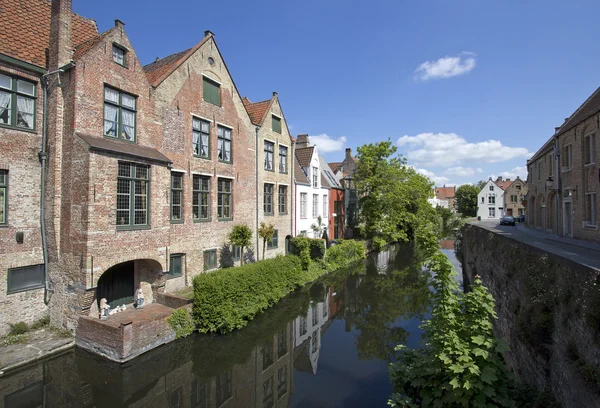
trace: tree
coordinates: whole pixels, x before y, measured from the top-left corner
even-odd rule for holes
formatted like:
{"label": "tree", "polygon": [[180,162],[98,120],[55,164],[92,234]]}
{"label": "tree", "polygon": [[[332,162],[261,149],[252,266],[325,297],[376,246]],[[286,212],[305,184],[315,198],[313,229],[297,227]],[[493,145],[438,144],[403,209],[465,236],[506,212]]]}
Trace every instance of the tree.
{"label": "tree", "polygon": [[247,225],[243,224],[234,225],[228,236],[229,241],[233,244],[240,247],[242,256],[241,257],[241,264],[244,265],[244,258],[243,256],[244,252],[244,248],[251,245],[252,235],[252,231]]}
{"label": "tree", "polygon": [[424,247],[430,247],[435,240],[441,224],[435,210],[427,200],[431,194],[433,183],[426,177],[420,174],[413,168],[406,165],[406,160],[400,155],[396,154],[397,149],[389,140],[373,144],[367,144],[358,148],[358,161],[355,176],[356,186],[359,197],[359,219],[361,230],[367,238],[371,238],[376,246],[380,247],[387,243],[414,239],[419,243],[427,242]]}
{"label": "tree", "polygon": [[273,238],[275,231],[274,225],[272,224],[266,224],[262,221],[258,230],[258,234],[263,240],[263,261],[265,258],[265,250],[268,242]]}
{"label": "tree", "polygon": [[463,215],[472,217],[476,216],[477,212],[477,204],[478,194],[480,190],[477,186],[467,184],[461,186],[456,189],[455,195],[455,199],[457,211]]}
{"label": "tree", "polygon": [[477,190],[478,188],[478,193],[481,192],[486,185],[488,181],[486,180],[481,180],[476,184]]}

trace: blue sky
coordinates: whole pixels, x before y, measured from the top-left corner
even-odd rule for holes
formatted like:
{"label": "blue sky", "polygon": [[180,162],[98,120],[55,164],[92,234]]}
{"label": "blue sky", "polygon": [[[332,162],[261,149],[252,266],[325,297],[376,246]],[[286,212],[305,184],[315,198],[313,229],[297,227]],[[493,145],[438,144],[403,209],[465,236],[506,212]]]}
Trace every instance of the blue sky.
{"label": "blue sky", "polygon": [[340,1],[230,1],[206,2],[194,1],[114,0],[94,1],[74,0],[74,12],[96,20],[101,32],[112,27],[114,18],[121,19],[143,65],[192,46],[201,40],[207,28],[213,32],[240,92],[254,101],[267,99],[277,90],[292,134],[308,133],[329,162],[342,160],[345,148],[386,139],[399,143],[399,151],[415,166],[439,184],[461,184],[502,174],[506,176],[525,175],[525,161],[552,135],[554,127],[560,125],[598,86],[600,56],[597,43],[597,17],[600,13],[600,2],[591,0],[547,1],[538,0]]}

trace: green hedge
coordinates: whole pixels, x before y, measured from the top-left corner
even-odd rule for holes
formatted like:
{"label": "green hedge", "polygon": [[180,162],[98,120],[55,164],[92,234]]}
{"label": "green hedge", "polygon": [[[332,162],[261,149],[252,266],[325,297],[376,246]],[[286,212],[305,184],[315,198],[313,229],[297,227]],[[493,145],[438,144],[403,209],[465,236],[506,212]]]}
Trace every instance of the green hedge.
{"label": "green hedge", "polygon": [[301,255],[303,248],[308,247],[309,254],[311,260],[316,260],[324,258],[326,253],[326,247],[325,240],[321,239],[315,239],[304,237],[295,237],[290,239],[290,243],[291,253],[297,255],[301,257]]}
{"label": "green hedge", "polygon": [[344,241],[340,244],[327,250],[325,257],[311,262],[309,254],[310,241],[324,242],[305,238],[297,241],[302,256],[280,256],[239,267],[223,269],[198,275],[193,279],[194,295],[193,317],[196,328],[201,332],[215,332],[226,333],[243,327],[258,314],[276,303],[288,294],[305,284],[316,280],[328,272],[346,267],[365,258],[365,248],[362,243],[353,241]]}

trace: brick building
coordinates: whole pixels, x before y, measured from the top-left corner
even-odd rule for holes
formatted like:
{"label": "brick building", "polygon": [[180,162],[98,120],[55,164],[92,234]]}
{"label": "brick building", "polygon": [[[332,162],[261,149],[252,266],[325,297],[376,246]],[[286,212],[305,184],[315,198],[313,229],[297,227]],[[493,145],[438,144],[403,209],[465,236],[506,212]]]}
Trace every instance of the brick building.
{"label": "brick building", "polygon": [[527,203],[527,224],[537,229],[562,236],[600,242],[600,235],[598,231],[598,217],[599,207],[597,197],[600,176],[597,160],[600,154],[600,145],[595,141],[600,131],[600,87],[560,126],[556,128],[554,135],[527,161],[528,175],[527,182],[529,189],[526,199]]}
{"label": "brick building", "polygon": [[344,220],[344,188],[337,179],[330,166],[323,157],[320,156],[321,169],[322,175],[322,184],[329,186],[329,213],[328,236],[331,239],[336,239],[343,238],[345,229]]}
{"label": "brick building", "polygon": [[[294,148],[287,124],[276,91],[270,100],[253,103],[247,98],[242,99],[252,122],[257,128],[257,160],[258,188],[257,199],[258,227],[262,222],[275,226],[275,234],[273,238],[267,245],[265,256],[269,258],[279,254],[285,254],[285,239],[293,235],[294,193]],[[257,255],[262,256],[263,250],[263,242],[259,238],[255,246],[258,248]]]}
{"label": "brick building", "polygon": [[454,211],[455,209],[455,186],[447,187],[445,185],[442,187],[435,187],[435,198],[439,200],[444,200],[448,202],[448,208]]}
{"label": "brick building", "polygon": [[504,190],[504,207],[507,216],[518,216],[525,215],[525,210],[524,201],[528,191],[527,183],[522,180],[518,177],[508,185]]}
{"label": "brick building", "polygon": [[342,186],[344,187],[344,219],[345,223],[344,230],[344,238],[352,238],[353,234],[353,228],[356,228],[358,213],[358,196],[354,181],[354,175],[356,171],[356,167],[358,162],[356,157],[353,156],[351,148],[346,148],[345,153],[345,159],[341,162],[335,162],[329,163],[329,166]]}

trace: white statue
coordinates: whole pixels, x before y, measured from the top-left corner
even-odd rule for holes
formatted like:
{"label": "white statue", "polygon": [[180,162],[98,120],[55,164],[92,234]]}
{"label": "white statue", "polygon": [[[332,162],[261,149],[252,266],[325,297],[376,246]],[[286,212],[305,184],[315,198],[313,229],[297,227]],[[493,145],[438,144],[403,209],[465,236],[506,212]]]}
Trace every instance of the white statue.
{"label": "white statue", "polygon": [[100,306],[99,315],[100,319],[107,319],[110,314],[113,314],[110,310],[110,306],[107,301],[105,297],[100,300]]}
{"label": "white statue", "polygon": [[136,291],[136,306],[139,310],[139,308],[143,308],[144,302],[144,294],[142,288],[142,284],[140,283],[137,290]]}

